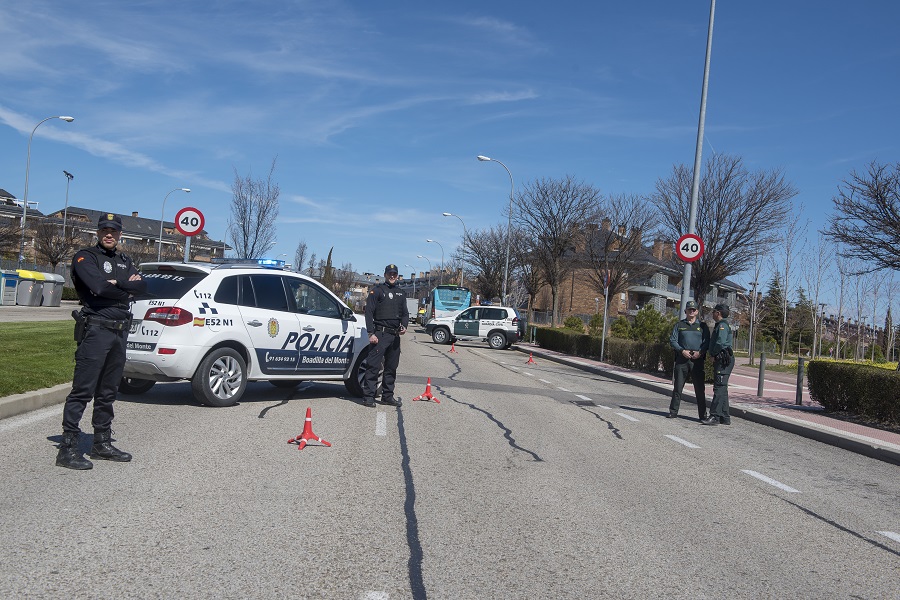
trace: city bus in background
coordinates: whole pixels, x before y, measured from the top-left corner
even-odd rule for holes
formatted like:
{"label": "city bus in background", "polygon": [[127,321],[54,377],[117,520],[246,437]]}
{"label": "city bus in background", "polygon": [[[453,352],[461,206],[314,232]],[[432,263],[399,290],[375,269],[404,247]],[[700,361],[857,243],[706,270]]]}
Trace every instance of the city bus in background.
{"label": "city bus in background", "polygon": [[472,295],[470,290],[465,287],[454,285],[438,285],[428,293],[425,299],[425,312],[421,324],[423,325],[433,318],[439,317],[448,316],[463,310],[471,306],[472,300]]}

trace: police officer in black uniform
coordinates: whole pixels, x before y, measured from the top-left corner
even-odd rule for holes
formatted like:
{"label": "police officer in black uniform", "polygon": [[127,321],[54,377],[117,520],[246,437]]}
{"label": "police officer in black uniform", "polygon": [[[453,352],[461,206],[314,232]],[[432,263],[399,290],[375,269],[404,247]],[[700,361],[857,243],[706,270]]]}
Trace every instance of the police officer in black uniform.
{"label": "police officer in black uniform", "polygon": [[396,265],[390,264],[385,267],[385,282],[374,286],[367,299],[365,309],[365,319],[370,345],[367,360],[368,366],[363,381],[364,405],[368,407],[374,407],[378,381],[378,375],[383,364],[384,370],[382,388],[382,404],[400,407],[402,400],[394,397],[394,387],[400,355],[400,335],[404,334],[408,325],[409,315],[406,296],[397,286],[398,270]]}
{"label": "police officer in black uniform", "polygon": [[730,325],[726,319],[730,313],[729,307],[724,304],[718,304],[714,307],[713,316],[715,323],[711,337],[709,352],[714,362],[714,374],[713,397],[710,410],[710,416],[701,422],[705,425],[731,424],[729,409],[728,382],[735,363],[732,346],[733,336]]}
{"label": "police officer in black uniform", "polygon": [[114,415],[113,405],[126,361],[126,344],[131,321],[130,304],[131,298],[146,291],[146,285],[129,257],[116,249],[122,230],[121,217],[107,212],[99,217],[97,234],[98,242],[95,246],[78,251],[72,259],[72,281],[83,306],[82,311],[73,313],[76,318],[76,339],[78,343],[72,389],[65,402],[63,417],[63,436],[56,462],[58,466],[80,470],[91,469],[93,465],[78,449],[79,423],[88,402],[94,400],[92,421],[94,435],[90,458],[126,462],[131,461],[131,454],[118,450],[111,443],[111,426]]}
{"label": "police officer in black uniform", "polygon": [[705,381],[704,360],[709,346],[710,334],[708,326],[698,319],[698,304],[694,301],[688,301],[685,306],[686,317],[675,324],[670,339],[670,345],[676,352],[674,371],[674,383],[668,418],[676,418],[679,410],[683,388],[689,372],[693,382],[698,408],[699,418],[702,422],[706,415]]}

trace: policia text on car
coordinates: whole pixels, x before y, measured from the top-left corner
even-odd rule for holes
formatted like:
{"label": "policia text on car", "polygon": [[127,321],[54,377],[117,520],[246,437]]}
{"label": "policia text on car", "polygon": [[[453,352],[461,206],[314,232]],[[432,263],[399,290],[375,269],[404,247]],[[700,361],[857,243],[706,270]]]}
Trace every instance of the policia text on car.
{"label": "policia text on car", "polygon": [[131,461],[131,455],[116,448],[111,443],[111,427],[114,415],[113,405],[125,363],[127,338],[131,322],[130,303],[133,296],[145,292],[146,286],[130,258],[116,249],[123,223],[118,215],[107,213],[100,216],[97,233],[98,244],[75,253],[72,265],[72,280],[83,307],[81,311],[73,313],[76,317],[75,337],[78,344],[72,389],[65,402],[63,417],[63,436],[56,462],[58,466],[82,470],[92,468],[92,463],[78,450],[79,424],[87,403],[94,399],[92,421],[94,435],[91,458],[124,462]]}

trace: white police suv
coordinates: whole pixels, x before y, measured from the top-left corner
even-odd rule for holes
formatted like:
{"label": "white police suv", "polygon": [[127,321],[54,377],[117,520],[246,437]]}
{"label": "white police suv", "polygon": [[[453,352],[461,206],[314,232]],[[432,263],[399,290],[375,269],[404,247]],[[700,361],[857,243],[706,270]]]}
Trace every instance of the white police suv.
{"label": "white police suv", "polygon": [[305,380],[343,380],[350,395],[362,397],[361,378],[369,345],[364,319],[356,316],[337,296],[313,279],[297,273],[258,265],[190,263],[147,263],[139,268],[147,284],[147,294],[136,299],[132,310],[134,318],[127,344],[127,360],[120,392],[135,394],[149,390],[158,381],[190,380],[196,400],[212,406],[228,406],[239,402],[249,381],[266,380],[279,387],[292,387]]}
{"label": "white police suv", "polygon": [[514,308],[498,306],[473,306],[453,315],[431,319],[425,324],[426,333],[430,334],[436,344],[445,344],[458,340],[486,340],[492,349],[506,349],[524,336],[524,323]]}

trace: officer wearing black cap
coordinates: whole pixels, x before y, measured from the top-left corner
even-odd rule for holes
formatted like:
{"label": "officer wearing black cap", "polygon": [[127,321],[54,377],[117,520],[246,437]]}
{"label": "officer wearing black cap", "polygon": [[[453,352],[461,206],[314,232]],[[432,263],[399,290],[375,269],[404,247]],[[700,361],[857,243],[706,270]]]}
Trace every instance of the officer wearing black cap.
{"label": "officer wearing black cap", "polygon": [[701,422],[706,416],[705,380],[704,361],[709,346],[710,334],[708,326],[703,322],[698,320],[698,304],[694,301],[688,301],[685,306],[686,317],[675,324],[670,339],[670,344],[676,352],[674,371],[674,384],[668,418],[677,418],[683,388],[689,372],[692,378],[698,407],[699,418]]}
{"label": "officer wearing black cap", "polygon": [[72,281],[83,307],[80,312],[75,310],[77,346],[72,389],[65,402],[63,417],[63,436],[56,462],[58,466],[80,470],[91,469],[93,465],[79,450],[80,421],[87,404],[93,399],[94,403],[92,422],[94,435],[90,458],[126,462],[131,461],[131,455],[116,448],[111,443],[111,427],[114,415],[113,405],[122,376],[126,358],[126,344],[131,321],[130,304],[132,296],[146,292],[146,285],[129,257],[116,249],[123,228],[120,216],[110,213],[103,213],[98,220],[97,245],[76,252],[72,264]]}
{"label": "officer wearing black cap", "polygon": [[715,323],[711,338],[709,353],[714,362],[714,374],[713,397],[710,410],[710,416],[701,422],[705,425],[716,425],[720,424],[730,425],[728,390],[728,381],[734,365],[732,343],[733,337],[731,327],[726,319],[730,313],[729,306],[722,304],[718,304],[714,307],[713,316]]}
{"label": "officer wearing black cap", "polygon": [[395,379],[400,356],[400,335],[404,334],[408,325],[409,315],[406,296],[397,286],[398,270],[397,265],[389,264],[384,269],[385,282],[374,286],[370,292],[365,305],[365,319],[370,345],[363,385],[365,407],[374,407],[378,381],[378,375],[383,364],[384,370],[382,385],[382,404],[400,407],[402,400],[394,396]]}

